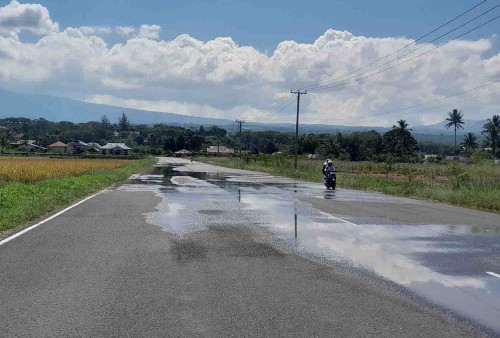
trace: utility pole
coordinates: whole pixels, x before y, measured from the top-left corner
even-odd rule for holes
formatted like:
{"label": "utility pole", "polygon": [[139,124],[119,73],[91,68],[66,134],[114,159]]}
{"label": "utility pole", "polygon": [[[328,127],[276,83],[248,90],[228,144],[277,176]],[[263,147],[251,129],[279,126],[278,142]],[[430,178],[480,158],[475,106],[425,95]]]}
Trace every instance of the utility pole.
{"label": "utility pole", "polygon": [[297,107],[296,124],[295,143],[295,160],[294,165],[295,169],[297,169],[298,163],[298,139],[299,119],[299,114],[300,100],[300,96],[303,95],[307,94],[306,90],[301,92],[299,88],[297,91],[295,91],[291,90],[291,93],[297,95]]}
{"label": "utility pole", "polygon": [[236,120],[236,124],[237,122],[239,125],[239,139],[240,137],[239,154],[241,158],[242,150],[242,124],[246,122],[241,120]]}

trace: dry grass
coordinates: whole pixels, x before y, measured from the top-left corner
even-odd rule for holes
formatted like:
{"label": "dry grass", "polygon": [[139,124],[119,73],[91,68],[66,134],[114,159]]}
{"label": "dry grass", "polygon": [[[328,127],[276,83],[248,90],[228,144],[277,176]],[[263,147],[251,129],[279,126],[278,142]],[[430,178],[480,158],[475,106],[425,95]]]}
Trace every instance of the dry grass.
{"label": "dry grass", "polygon": [[12,182],[34,182],[52,178],[60,178],[76,176],[88,173],[110,170],[122,167],[130,163],[131,161],[123,160],[79,159],[48,159],[26,158],[0,158],[0,184]]}

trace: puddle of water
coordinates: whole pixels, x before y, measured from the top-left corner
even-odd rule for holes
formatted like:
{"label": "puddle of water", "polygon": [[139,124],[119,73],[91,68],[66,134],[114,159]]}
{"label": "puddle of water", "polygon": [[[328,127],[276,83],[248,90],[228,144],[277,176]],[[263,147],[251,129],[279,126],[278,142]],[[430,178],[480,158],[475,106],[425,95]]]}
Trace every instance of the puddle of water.
{"label": "puddle of water", "polygon": [[285,180],[275,180],[269,175],[243,174],[238,172],[218,173],[212,166],[209,173],[203,172],[208,166],[179,162],[172,168],[158,168],[160,175],[134,177],[135,184],[125,185],[122,189],[149,188],[162,198],[155,211],[146,215],[147,221],[177,234],[230,224],[234,227],[252,227],[265,230],[270,244],[282,251],[294,253],[323,262],[341,263],[354,268],[370,271],[380,277],[403,286],[432,303],[448,309],[500,333],[500,278],[484,273],[488,271],[500,272],[500,228],[492,228],[436,224],[420,225],[407,225],[373,218],[360,224],[356,219],[347,220],[323,213],[300,201],[298,195],[308,195],[342,201],[364,202],[403,203],[415,204],[421,202],[409,199],[402,199],[375,193],[342,190],[326,193],[320,185],[299,183]]}

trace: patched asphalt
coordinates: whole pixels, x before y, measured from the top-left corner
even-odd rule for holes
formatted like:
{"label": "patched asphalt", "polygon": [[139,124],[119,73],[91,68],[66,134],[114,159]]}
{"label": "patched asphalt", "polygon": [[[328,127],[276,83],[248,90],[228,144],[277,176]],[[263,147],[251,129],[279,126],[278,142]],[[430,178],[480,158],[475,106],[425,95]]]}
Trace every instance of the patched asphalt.
{"label": "patched asphalt", "polygon": [[424,336],[456,337],[494,334],[499,331],[493,320],[498,317],[499,279],[484,272],[499,271],[499,215],[369,193],[344,190],[327,193],[321,186],[258,173],[221,168],[183,160],[161,158],[162,165],[154,175],[136,176],[126,184],[110,189],[0,247],[0,335],[8,337],[105,336],[121,337],[174,336]]}

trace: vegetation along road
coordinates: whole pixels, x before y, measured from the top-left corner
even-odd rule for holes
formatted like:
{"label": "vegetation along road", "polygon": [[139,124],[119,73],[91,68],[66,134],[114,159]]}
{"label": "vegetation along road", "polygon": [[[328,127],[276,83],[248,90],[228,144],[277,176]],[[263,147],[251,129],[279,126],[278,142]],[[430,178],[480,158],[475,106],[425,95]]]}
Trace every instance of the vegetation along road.
{"label": "vegetation along road", "polygon": [[[338,172],[338,185],[347,188],[376,191],[398,196],[403,196],[438,202],[444,202],[456,205],[500,213],[500,166],[489,162],[470,164],[460,163],[453,161],[442,163],[395,163],[357,162],[333,160]],[[324,160],[312,160],[304,157],[299,160],[298,171],[293,168],[293,158],[281,155],[254,155],[241,158],[233,157],[203,157],[197,160],[212,164],[241,169],[256,170],[278,175],[315,182],[323,182],[323,175],[320,169]]]}
{"label": "vegetation along road", "polygon": [[[7,336],[365,336],[414,336],[467,337],[499,333],[500,269],[497,242],[500,235],[499,214],[349,189],[327,190],[319,184],[251,171],[227,168],[176,158],[159,158],[160,164],[152,174],[134,175],[124,184],[113,186],[20,235],[0,242],[0,262],[1,332]],[[116,170],[132,171],[130,164]],[[135,162],[137,172],[142,168],[141,162]]]}
{"label": "vegetation along road", "polygon": [[134,161],[110,159],[106,160],[98,159],[56,159],[0,157],[0,239],[8,234],[7,230],[13,229],[72,203],[90,194],[125,180],[132,174],[150,170],[155,161],[153,157]]}

